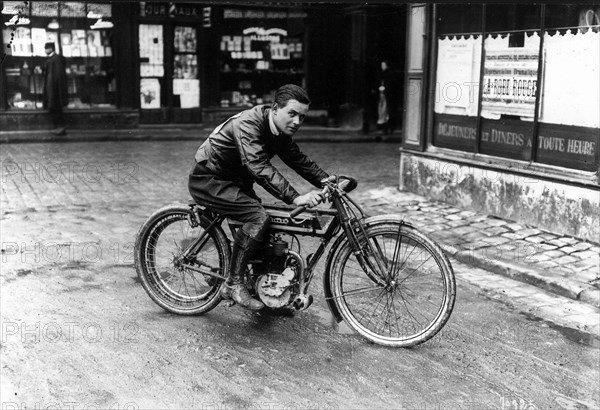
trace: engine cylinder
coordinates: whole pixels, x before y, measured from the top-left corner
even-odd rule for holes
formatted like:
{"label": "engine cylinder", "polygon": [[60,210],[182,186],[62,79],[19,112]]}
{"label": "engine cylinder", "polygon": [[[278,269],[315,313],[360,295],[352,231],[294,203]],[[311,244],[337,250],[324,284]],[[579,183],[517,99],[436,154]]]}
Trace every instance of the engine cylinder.
{"label": "engine cylinder", "polygon": [[280,257],[286,255],[288,246],[288,243],[284,241],[278,236],[271,239],[266,248],[266,256],[275,256]]}

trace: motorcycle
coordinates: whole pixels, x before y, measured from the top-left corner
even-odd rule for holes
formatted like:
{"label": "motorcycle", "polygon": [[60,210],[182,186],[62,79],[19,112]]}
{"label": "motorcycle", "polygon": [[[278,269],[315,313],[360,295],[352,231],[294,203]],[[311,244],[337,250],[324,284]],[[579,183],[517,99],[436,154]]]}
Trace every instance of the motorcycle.
{"label": "motorcycle", "polygon": [[[246,275],[248,291],[269,309],[305,310],[313,303],[313,296],[307,292],[316,274],[316,266],[323,256],[328,245],[333,243],[326,256],[322,278],[325,301],[338,323],[343,320],[356,332],[376,344],[395,347],[409,347],[425,342],[437,334],[448,321],[454,305],[456,293],[455,276],[450,262],[438,244],[399,215],[383,215],[368,217],[360,206],[347,194],[358,185],[353,179],[345,177],[331,177],[323,181],[321,196],[332,203],[331,209],[292,208],[279,205],[263,205],[270,216],[270,227],[263,247],[250,258]],[[223,301],[220,291],[229,271],[232,239],[242,224],[228,219],[192,201],[187,204],[174,204],[159,209],[140,227],[135,244],[135,267],[143,287],[153,301],[167,311],[181,315],[200,315],[212,310]],[[315,251],[303,258],[300,237],[317,238],[319,243]],[[230,236],[226,235],[224,227],[229,228]]]}

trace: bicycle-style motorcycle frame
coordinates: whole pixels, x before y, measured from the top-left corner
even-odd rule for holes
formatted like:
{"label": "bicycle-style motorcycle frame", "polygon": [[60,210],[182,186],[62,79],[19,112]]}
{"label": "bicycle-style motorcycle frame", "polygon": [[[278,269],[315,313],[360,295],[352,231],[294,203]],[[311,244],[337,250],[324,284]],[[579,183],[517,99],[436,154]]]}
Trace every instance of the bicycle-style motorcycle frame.
{"label": "bicycle-style motorcycle frame", "polygon": [[[356,185],[355,181],[335,177],[324,181],[322,197],[331,200],[333,210],[297,208],[290,212],[291,208],[274,205],[264,205],[271,218],[269,231],[271,239],[262,253],[249,262],[253,268],[249,287],[270,307],[305,309],[311,305],[313,296],[306,294],[315,274],[316,267],[332,240],[337,236],[327,256],[323,276],[323,288],[327,305],[338,322],[345,320],[357,332],[373,342],[389,346],[405,347],[419,344],[433,337],[446,323],[453,308],[455,296],[455,280],[450,262],[436,243],[397,215],[384,215],[368,217],[359,205],[347,195]],[[167,310],[180,314],[202,314],[214,308],[221,300],[219,291],[224,280],[230,252],[230,242],[222,228],[225,217],[192,202],[186,206],[170,206],[157,211],[141,228],[136,241],[136,269],[144,287],[154,301]],[[185,218],[192,229],[201,228],[201,234],[182,243],[172,260],[173,270],[184,276],[191,271],[203,275],[211,290],[206,292],[205,302],[188,309],[189,301],[168,301],[164,292],[169,293],[148,262],[155,255],[148,250],[156,246],[163,229],[167,228],[166,218],[170,215],[179,215],[179,219]],[[315,251],[304,260],[299,252],[287,249],[287,242],[282,241],[280,235],[317,237],[321,240]],[[430,303],[433,297],[427,293],[427,297],[420,295],[433,285],[442,288],[434,298],[440,299],[430,315],[425,315],[426,325],[421,324],[415,312],[418,307],[407,300],[412,296],[424,303]],[[197,256],[212,238],[216,248],[223,248],[219,267],[199,261]],[[356,306],[351,299],[375,293],[380,295],[376,307],[370,309],[369,318],[359,317],[364,300]],[[414,283],[423,270],[423,266],[427,266],[422,277],[430,276],[423,284],[411,288],[406,285],[410,280]],[[401,330],[398,321],[400,315],[405,323],[412,322],[413,330]],[[357,274],[352,276],[346,264],[352,257],[355,261]],[[241,227],[241,223],[228,220],[232,235]],[[394,244],[391,254],[384,245],[390,239]],[[389,311],[378,311],[383,298]],[[348,291],[344,288],[359,282],[361,287]],[[267,264],[270,260],[281,260],[277,268]],[[371,323],[374,318],[381,323],[374,327]],[[396,307],[402,308],[403,314],[398,314]],[[412,250],[408,250],[410,243],[414,243]],[[394,298],[400,294],[398,304]],[[434,263],[425,265],[431,259]]]}

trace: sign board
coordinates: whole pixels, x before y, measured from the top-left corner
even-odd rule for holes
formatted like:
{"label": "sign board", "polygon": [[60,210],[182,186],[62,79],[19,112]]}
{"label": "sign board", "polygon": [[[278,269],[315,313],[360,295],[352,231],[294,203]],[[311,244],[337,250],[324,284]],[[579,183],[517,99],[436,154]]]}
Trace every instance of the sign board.
{"label": "sign board", "polygon": [[[140,2],[140,17],[169,17],[169,18],[202,20],[206,23],[206,12],[202,4],[184,3],[175,3],[171,2],[167,3],[163,2]],[[210,21],[210,14],[209,16],[208,15]]]}
{"label": "sign board", "polygon": [[481,122],[481,138],[480,145],[481,153],[486,154],[522,160],[530,160],[532,148],[533,122],[522,121],[513,119],[491,120],[482,117]]}
{"label": "sign board", "polygon": [[456,149],[470,152],[474,152],[475,142],[477,135],[477,118],[457,115],[438,114],[434,113],[433,145],[440,147]]}
{"label": "sign board", "polygon": [[32,16],[47,17],[58,17],[58,2],[46,1],[36,1],[32,3],[31,14]]}
{"label": "sign board", "polygon": [[544,163],[578,169],[588,171],[597,171],[598,146],[600,137],[600,132],[599,128],[580,127],[555,124],[548,124],[539,122],[537,156],[536,161]]}
{"label": "sign board", "polygon": [[263,10],[241,9],[224,8],[223,13],[223,19],[259,19],[263,20],[268,19],[301,19],[307,17],[307,13],[300,10],[292,10],[288,11],[284,10]]}

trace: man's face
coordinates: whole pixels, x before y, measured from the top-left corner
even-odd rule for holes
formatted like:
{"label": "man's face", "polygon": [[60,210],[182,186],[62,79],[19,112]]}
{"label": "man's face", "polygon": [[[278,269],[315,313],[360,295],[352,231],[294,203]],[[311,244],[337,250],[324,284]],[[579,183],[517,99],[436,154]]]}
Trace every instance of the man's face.
{"label": "man's face", "polygon": [[50,55],[54,50],[55,49],[49,48],[45,48],[45,53],[48,55]]}
{"label": "man's face", "polygon": [[275,106],[273,109],[273,119],[276,126],[279,131],[286,135],[291,136],[295,134],[303,122],[309,109],[308,104],[301,103],[294,99],[289,100],[285,106],[281,107]]}

